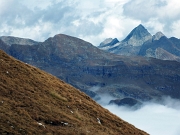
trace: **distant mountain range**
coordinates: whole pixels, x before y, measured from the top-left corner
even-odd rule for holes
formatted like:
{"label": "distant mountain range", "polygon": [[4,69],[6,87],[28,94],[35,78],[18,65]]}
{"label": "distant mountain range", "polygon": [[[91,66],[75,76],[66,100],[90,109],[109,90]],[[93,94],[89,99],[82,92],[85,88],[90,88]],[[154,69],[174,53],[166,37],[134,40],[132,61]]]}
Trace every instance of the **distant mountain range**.
{"label": "distant mountain range", "polygon": [[143,25],[140,24],[140,25],[133,29],[125,39],[121,41],[118,41],[117,38],[111,39],[113,38],[109,38],[102,42],[98,47],[99,48],[108,52],[117,54],[121,55],[130,56],[140,56],[151,57],[164,60],[172,60],[179,61],[180,63],[180,39],[174,37],[168,38],[161,32],[157,32],[156,34],[152,36]]}
{"label": "distant mountain range", "polygon": [[[156,98],[159,98],[165,95],[180,99],[180,63],[175,61],[168,61],[160,60],[148,57],[136,56],[124,56],[106,52],[98,48],[87,42],[77,38],[61,34],[59,34],[49,38],[43,42],[30,41],[30,43],[34,43],[33,45],[29,43],[29,39],[24,39],[23,44],[19,38],[11,37],[6,37],[12,39],[10,43],[6,41],[6,42],[0,39],[0,48],[12,56],[26,63],[30,64],[50,73],[54,75],[77,88],[84,92],[96,100],[99,100],[104,93],[112,96],[118,99],[129,98],[133,98],[127,101],[134,101],[135,98],[137,101],[144,101]],[[149,42],[150,35],[146,32],[142,32],[141,36],[146,35],[141,41],[136,42],[137,38],[131,39],[131,36],[134,32],[123,41],[124,43],[128,44],[129,38],[133,47],[139,47],[142,42]],[[168,39],[174,41],[175,44],[178,40]],[[114,43],[117,42],[117,39],[113,39]],[[140,31],[144,27],[140,25]],[[97,90],[92,88],[97,87]],[[171,55],[168,51],[167,54]]]}
{"label": "distant mountain range", "polygon": [[97,135],[95,134],[104,135],[115,135],[119,134],[124,135],[148,135],[144,132],[139,129],[119,118],[102,107],[85,94],[59,79],[37,68],[19,61],[9,56],[1,50],[0,51],[0,118],[0,134],[3,135],[71,135]]}
{"label": "distant mountain range", "polygon": [[5,43],[8,45],[16,44],[23,45],[33,45],[39,43],[39,42],[34,41],[34,40],[22,38],[9,36],[1,36],[0,39]]}

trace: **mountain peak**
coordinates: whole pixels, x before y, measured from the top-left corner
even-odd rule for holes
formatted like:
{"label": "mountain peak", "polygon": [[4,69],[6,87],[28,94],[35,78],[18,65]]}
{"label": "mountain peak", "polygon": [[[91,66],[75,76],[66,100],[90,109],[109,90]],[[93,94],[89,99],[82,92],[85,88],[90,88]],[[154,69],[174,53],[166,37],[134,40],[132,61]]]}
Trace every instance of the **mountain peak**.
{"label": "mountain peak", "polygon": [[121,42],[126,42],[129,44],[127,45],[140,46],[145,42],[151,39],[152,38],[151,34],[147,31],[147,29],[141,24],[139,25],[130,32],[129,35]]}
{"label": "mountain peak", "polygon": [[153,40],[158,40],[162,37],[165,36],[162,32],[158,32],[154,35],[153,35],[152,39],[153,37]]}
{"label": "mountain peak", "polygon": [[141,29],[145,29],[145,27],[141,24],[140,24],[135,28]]}
{"label": "mountain peak", "polygon": [[112,46],[117,43],[119,42],[117,38],[112,39],[114,38],[109,38],[105,39],[101,44],[100,42],[99,48],[105,47],[108,46]]}

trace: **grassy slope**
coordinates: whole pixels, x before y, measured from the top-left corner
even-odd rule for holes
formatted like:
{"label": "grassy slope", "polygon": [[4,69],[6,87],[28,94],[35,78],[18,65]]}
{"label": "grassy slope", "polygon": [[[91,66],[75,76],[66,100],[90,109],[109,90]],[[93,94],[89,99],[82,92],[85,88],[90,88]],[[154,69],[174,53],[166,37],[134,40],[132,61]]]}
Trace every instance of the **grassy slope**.
{"label": "grassy slope", "polygon": [[[92,134],[105,135],[112,134],[114,135],[119,134],[126,135],[130,134],[141,135],[147,134],[146,133],[138,129],[114,115],[107,110],[103,108],[90,98],[86,95],[73,87],[67,84],[55,77],[34,67],[21,62],[9,56],[0,50],[0,117],[0,134],[44,134],[48,135],[55,134],[70,134],[68,135],[77,134]],[[100,118],[101,124],[98,123],[97,118]],[[63,125],[62,122],[68,123],[68,125]]]}

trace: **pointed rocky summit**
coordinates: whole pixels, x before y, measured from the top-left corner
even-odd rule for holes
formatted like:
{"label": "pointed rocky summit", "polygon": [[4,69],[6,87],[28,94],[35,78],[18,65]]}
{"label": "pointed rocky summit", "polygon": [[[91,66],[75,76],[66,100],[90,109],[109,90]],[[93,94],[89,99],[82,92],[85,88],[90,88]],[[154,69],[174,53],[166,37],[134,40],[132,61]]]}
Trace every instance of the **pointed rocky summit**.
{"label": "pointed rocky summit", "polygon": [[112,42],[107,43],[105,42],[106,40],[99,45],[98,48],[105,50],[112,53],[128,56],[136,56],[138,54],[141,47],[144,43],[148,41],[152,41],[152,36],[142,24],[140,24],[130,32],[128,36],[123,40],[119,42],[113,42],[113,40],[110,41]]}
{"label": "pointed rocky summit", "polygon": [[151,35],[144,26],[140,24],[140,25],[133,29],[130,33],[122,42],[127,42],[128,45],[136,46],[140,46],[145,42],[153,38],[152,37]]}
{"label": "pointed rocky summit", "polygon": [[158,32],[154,35],[153,35],[152,39],[154,40],[158,40],[162,37],[165,36],[162,32]]}
{"label": "pointed rocky summit", "polygon": [[108,46],[112,46],[119,42],[117,38],[111,39],[113,38],[108,38],[104,40],[99,46],[99,48],[103,48]]}

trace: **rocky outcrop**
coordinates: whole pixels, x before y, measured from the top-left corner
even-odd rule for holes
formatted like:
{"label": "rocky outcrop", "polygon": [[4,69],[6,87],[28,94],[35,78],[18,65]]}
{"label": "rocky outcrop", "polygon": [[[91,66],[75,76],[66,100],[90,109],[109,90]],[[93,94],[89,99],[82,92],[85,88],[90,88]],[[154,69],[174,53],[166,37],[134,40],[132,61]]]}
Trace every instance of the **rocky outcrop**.
{"label": "rocky outcrop", "polygon": [[155,41],[153,40],[158,40],[162,37],[165,36],[162,32],[158,32],[154,35],[153,34],[152,40]]}
{"label": "rocky outcrop", "polygon": [[98,46],[98,48],[105,50],[112,53],[128,56],[133,56],[137,55],[140,49],[142,44],[150,40],[152,40],[152,36],[151,35],[147,30],[148,29],[145,29],[143,25],[140,24],[140,25],[133,29],[125,39],[119,42],[120,41],[116,42],[111,42],[113,41],[117,41],[116,38],[112,40],[111,41],[110,43],[106,43],[107,39]]}
{"label": "rocky outcrop", "polygon": [[117,42],[113,44],[113,42],[107,43],[108,42],[103,42],[97,47],[108,52],[126,56],[138,56],[138,55],[147,57],[151,57],[164,60],[174,60],[179,62],[180,56],[180,39],[178,39],[174,37],[168,39],[162,32],[157,32],[155,35],[151,36],[151,35],[140,23],[140,25],[133,29],[130,33],[124,40]]}
{"label": "rocky outcrop", "polygon": [[152,41],[142,45],[141,49],[140,50],[138,55],[149,57],[153,57],[158,59],[167,60],[174,60],[179,61],[180,53],[180,49],[169,39],[161,33],[155,35]]}
{"label": "rocky outcrop", "polygon": [[[109,38],[107,39],[100,44],[99,47],[100,48],[104,50],[106,50],[108,48],[114,47],[115,44],[119,43],[118,39],[117,38],[111,39],[113,38]],[[107,47],[107,48],[106,49],[106,47]]]}
{"label": "rocky outcrop", "polygon": [[152,39],[152,36],[151,35],[144,26],[140,24],[140,25],[133,29],[130,33],[122,42],[123,44],[127,43],[125,44],[135,46],[140,46],[144,43]]}

